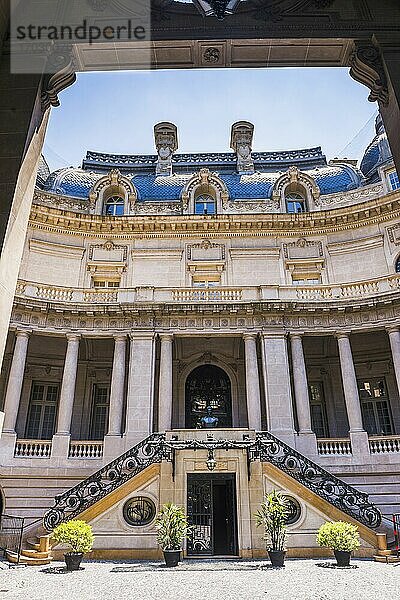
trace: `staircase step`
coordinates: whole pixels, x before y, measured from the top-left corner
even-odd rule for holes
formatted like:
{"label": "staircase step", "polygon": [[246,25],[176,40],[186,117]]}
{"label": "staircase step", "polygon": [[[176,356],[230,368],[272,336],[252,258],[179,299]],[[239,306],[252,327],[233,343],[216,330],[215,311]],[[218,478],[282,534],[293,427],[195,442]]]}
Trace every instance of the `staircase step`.
{"label": "staircase step", "polygon": [[42,552],[32,549],[22,549],[21,551],[21,555],[30,558],[45,559],[50,557],[50,556],[49,552]]}
{"label": "staircase step", "polygon": [[[32,558],[25,556],[21,554],[19,559],[19,563],[29,565],[36,566],[45,565],[49,564],[52,560],[50,556],[46,558]],[[6,557],[8,561],[14,564],[18,563],[18,554],[14,552],[8,551],[6,553]]]}
{"label": "staircase step", "polygon": [[378,550],[377,555],[382,557],[387,556],[393,555],[392,554],[392,550],[388,549],[389,550]]}
{"label": "staircase step", "polygon": [[28,538],[25,540],[28,545],[32,548],[39,551],[40,549],[40,545],[37,538]]}
{"label": "staircase step", "polygon": [[389,564],[396,563],[400,563],[400,557],[396,557],[398,556],[391,554],[393,555],[387,556],[380,556],[376,555],[373,557],[375,562],[387,563]]}

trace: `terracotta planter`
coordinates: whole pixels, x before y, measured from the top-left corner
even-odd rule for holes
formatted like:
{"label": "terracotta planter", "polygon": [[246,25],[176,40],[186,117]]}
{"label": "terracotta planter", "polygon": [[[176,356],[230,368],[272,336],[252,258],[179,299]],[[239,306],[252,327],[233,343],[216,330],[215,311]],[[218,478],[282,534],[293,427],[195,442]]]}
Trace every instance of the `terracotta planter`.
{"label": "terracotta planter", "polygon": [[180,560],[181,556],[181,550],[165,550],[163,551],[166,567],[176,567],[178,564]]}
{"label": "terracotta planter", "polygon": [[83,559],[84,553],[68,552],[70,553],[65,553],[64,556],[67,571],[75,571],[79,570],[82,559]]}
{"label": "terracotta planter", "polygon": [[351,552],[348,551],[334,550],[334,554],[337,562],[337,566],[341,567],[345,567],[350,565],[350,562]]}
{"label": "terracotta planter", "polygon": [[272,565],[274,567],[282,567],[284,566],[284,562],[286,551],[272,550],[268,550],[268,554]]}

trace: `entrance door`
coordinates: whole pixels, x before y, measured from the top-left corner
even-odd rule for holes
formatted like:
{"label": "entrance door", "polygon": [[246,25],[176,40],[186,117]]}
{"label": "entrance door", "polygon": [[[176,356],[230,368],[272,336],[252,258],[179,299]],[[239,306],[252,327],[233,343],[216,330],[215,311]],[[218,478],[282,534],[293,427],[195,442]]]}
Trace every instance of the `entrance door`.
{"label": "entrance door", "polygon": [[230,555],[236,555],[238,551],[237,546],[237,519],[235,474],[188,474],[188,492],[187,501],[189,522],[193,527],[193,531],[188,541],[188,555],[197,556]]}
{"label": "entrance door", "polygon": [[216,427],[221,428],[232,428],[232,410],[231,387],[229,376],[224,370],[214,365],[208,364],[204,364],[194,369],[189,375],[186,381],[185,390],[185,398],[186,428],[193,429],[202,427],[201,423],[202,417],[205,417],[210,410],[211,416],[215,418],[217,422]]}

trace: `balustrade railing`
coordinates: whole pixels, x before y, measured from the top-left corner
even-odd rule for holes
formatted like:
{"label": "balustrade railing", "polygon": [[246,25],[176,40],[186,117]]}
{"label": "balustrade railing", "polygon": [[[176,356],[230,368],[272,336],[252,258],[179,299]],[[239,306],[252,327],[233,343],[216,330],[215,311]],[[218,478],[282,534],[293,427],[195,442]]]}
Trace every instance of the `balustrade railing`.
{"label": "balustrade railing", "polygon": [[17,440],[14,453],[14,457],[19,458],[50,458],[52,445],[52,441],[34,440]]}
{"label": "balustrade railing", "polygon": [[99,441],[71,441],[69,449],[69,458],[86,459],[93,459],[102,458],[103,454],[103,442]]}
{"label": "balustrade railing", "polygon": [[32,283],[20,280],[17,285],[16,295],[20,297],[36,298],[53,302],[74,303],[78,305],[97,304],[115,304],[171,302],[177,303],[198,302],[237,302],[244,301],[248,302],[269,301],[333,301],[344,302],[350,299],[365,298],[392,293],[400,289],[400,275],[392,275],[385,277],[346,284],[297,285],[274,285],[235,287],[187,288],[148,287],[97,289],[71,288]]}
{"label": "balustrade railing", "polygon": [[371,454],[392,453],[400,452],[400,436],[389,436],[375,437],[369,437],[369,445]]}
{"label": "balustrade railing", "polygon": [[318,454],[323,456],[342,455],[351,455],[352,453],[351,441],[347,438],[317,438],[317,444]]}

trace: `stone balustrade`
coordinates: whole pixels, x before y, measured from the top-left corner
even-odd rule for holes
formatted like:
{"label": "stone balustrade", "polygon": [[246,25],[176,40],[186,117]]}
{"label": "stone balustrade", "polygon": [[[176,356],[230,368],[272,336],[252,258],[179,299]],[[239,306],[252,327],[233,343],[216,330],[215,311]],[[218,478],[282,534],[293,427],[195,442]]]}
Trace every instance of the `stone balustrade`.
{"label": "stone balustrade", "polygon": [[80,459],[95,459],[102,458],[103,454],[103,442],[99,441],[71,441],[69,449],[69,458]]}
{"label": "stone balustrade", "polygon": [[391,453],[396,452],[400,452],[400,436],[393,436],[375,437],[369,437],[369,445],[371,454]]}
{"label": "stone balustrade", "polygon": [[318,454],[323,456],[342,455],[352,455],[351,441],[347,438],[319,438],[317,441]]}
{"label": "stone balustrade", "polygon": [[224,302],[293,301],[345,301],[351,299],[361,299],[393,293],[400,289],[400,274],[395,274],[390,276],[347,284],[317,285],[295,286],[277,285],[235,287],[224,286],[208,288],[159,288],[150,286],[129,288],[96,289],[72,288],[31,283],[19,280],[16,291],[16,297],[35,298],[53,302],[80,304],[84,306],[90,304],[117,304],[171,302],[177,303],[198,302]]}
{"label": "stone balustrade", "polygon": [[15,447],[14,456],[16,458],[50,458],[52,446],[52,441],[34,440],[17,440]]}

